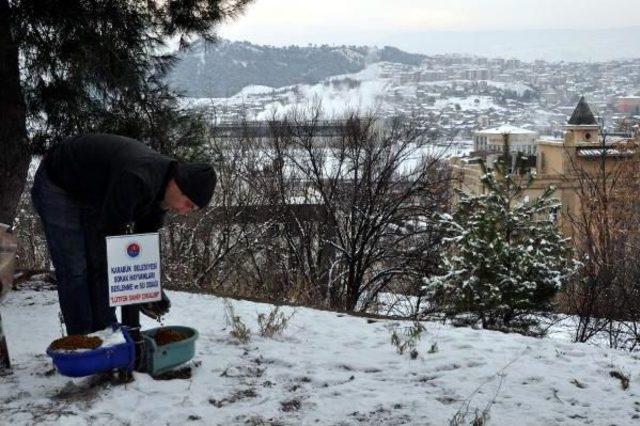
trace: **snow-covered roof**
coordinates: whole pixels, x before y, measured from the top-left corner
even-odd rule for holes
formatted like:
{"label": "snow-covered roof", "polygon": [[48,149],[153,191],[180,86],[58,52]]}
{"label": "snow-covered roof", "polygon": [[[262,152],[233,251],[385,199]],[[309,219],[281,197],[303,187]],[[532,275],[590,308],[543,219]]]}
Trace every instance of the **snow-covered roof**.
{"label": "snow-covered roof", "polygon": [[[630,156],[634,155],[635,151],[628,149],[605,148],[605,157],[623,157]],[[592,149],[582,149],[576,152],[579,157],[601,157],[604,150],[596,148]]]}
{"label": "snow-covered roof", "polygon": [[476,132],[477,135],[502,134],[524,134],[535,135],[538,133],[531,130],[510,125],[502,125],[498,127],[482,130]]}

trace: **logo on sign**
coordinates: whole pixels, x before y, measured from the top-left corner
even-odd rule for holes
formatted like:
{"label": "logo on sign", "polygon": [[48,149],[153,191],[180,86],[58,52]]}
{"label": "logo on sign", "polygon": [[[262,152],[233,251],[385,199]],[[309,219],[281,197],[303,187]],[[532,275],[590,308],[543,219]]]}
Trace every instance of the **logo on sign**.
{"label": "logo on sign", "polygon": [[139,244],[137,243],[132,243],[127,246],[126,250],[129,257],[133,258],[137,257],[140,253],[141,249]]}

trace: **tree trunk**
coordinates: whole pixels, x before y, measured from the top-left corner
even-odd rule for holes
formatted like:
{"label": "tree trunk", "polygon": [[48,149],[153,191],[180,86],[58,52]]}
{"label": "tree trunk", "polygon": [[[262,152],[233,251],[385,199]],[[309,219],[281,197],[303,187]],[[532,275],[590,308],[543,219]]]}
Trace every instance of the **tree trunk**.
{"label": "tree trunk", "polygon": [[0,316],[0,376],[11,368],[9,353],[3,331],[2,324],[2,319]]}
{"label": "tree trunk", "polygon": [[0,155],[0,223],[5,223],[11,225],[14,219],[19,200],[23,190],[30,160],[30,152],[26,132],[26,109],[21,87],[18,56],[18,48],[11,31],[11,11],[8,0],[0,0]]}
{"label": "tree trunk", "polygon": [[[23,190],[30,159],[30,154],[26,134],[26,110],[21,88],[18,54],[18,47],[12,35],[11,28],[11,11],[7,0],[0,0],[0,80],[1,84],[0,93],[0,223],[12,224],[14,219],[19,200]],[[2,327],[2,322],[0,317],[0,370],[10,369],[10,362],[8,350]]]}

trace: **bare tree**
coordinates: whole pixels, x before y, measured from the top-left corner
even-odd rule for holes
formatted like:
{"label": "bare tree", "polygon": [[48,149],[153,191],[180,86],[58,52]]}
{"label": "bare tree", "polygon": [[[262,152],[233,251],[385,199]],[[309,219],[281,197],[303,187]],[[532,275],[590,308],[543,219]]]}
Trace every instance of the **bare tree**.
{"label": "bare tree", "polygon": [[609,344],[614,347],[635,347],[639,342],[637,331],[640,318],[640,267],[637,263],[637,257],[640,252],[640,184],[637,179],[640,174],[640,154],[636,143],[629,141],[609,143],[605,133],[599,147],[589,147],[588,156],[570,156],[570,172],[565,178],[574,191],[579,208],[575,211],[566,211],[567,217],[572,229],[576,247],[584,266],[578,280],[567,287],[563,297],[564,308],[579,317],[574,340],[584,342],[601,333],[606,333],[609,338]]}
{"label": "bare tree", "polygon": [[212,135],[209,148],[209,152],[215,165],[218,181],[212,205],[203,211],[185,218],[173,217],[165,228],[164,251],[168,284],[174,288],[189,289],[226,293],[228,287],[238,286],[240,264],[243,256],[250,255],[251,241],[262,241],[269,228],[269,223],[259,223],[255,226],[256,207],[265,203],[251,187],[242,171],[246,169],[246,165],[255,163],[257,153],[251,145],[251,141],[242,137],[228,140]]}
{"label": "bare tree", "polygon": [[216,193],[212,207],[189,220],[176,220],[169,228],[165,255],[171,259],[172,283],[182,288],[185,282],[201,290],[348,310],[372,308],[381,292],[391,290],[418,295],[423,277],[435,269],[437,234],[430,224],[432,213],[448,208],[450,171],[441,158],[445,149],[435,148],[423,132],[430,127],[415,122],[395,120],[386,123],[371,116],[350,115],[342,120],[324,121],[319,107],[304,112],[296,111],[284,119],[272,119],[255,133],[256,123],[242,122],[222,138],[213,137],[211,149],[220,174],[220,189]]}
{"label": "bare tree", "polygon": [[[317,280],[322,277],[325,281],[315,283],[315,288],[321,288],[326,306],[348,310],[365,310],[375,302],[379,294],[401,277],[407,278],[416,267],[423,267],[420,257],[425,247],[417,240],[428,233],[426,225],[433,211],[447,206],[450,175],[438,153],[424,136],[423,126],[418,126],[415,122],[395,120],[383,124],[373,116],[351,115],[341,122],[339,134],[329,137],[320,137],[322,126],[320,110],[310,114],[293,113],[284,123],[271,123],[276,130],[272,138],[275,163],[283,164],[278,180],[281,207],[287,210],[292,195],[299,197],[304,203],[317,203],[326,215],[324,228],[316,230],[321,242],[312,247],[311,229],[299,221],[295,223],[295,233],[306,238],[307,244],[295,245],[290,235],[287,239],[297,266],[306,265],[306,279]],[[322,259],[329,251],[331,259],[328,271],[322,269]],[[285,184],[293,179],[298,183],[294,193]]]}

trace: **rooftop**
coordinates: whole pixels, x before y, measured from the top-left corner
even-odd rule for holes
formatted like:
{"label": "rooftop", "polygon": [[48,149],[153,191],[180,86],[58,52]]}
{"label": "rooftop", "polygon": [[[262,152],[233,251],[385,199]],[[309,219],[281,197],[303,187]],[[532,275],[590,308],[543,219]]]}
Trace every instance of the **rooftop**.
{"label": "rooftop", "polygon": [[569,125],[596,125],[598,124],[588,104],[583,95],[579,101],[573,113],[568,122]]}
{"label": "rooftop", "polygon": [[635,155],[635,150],[613,148],[608,147],[604,149],[593,148],[587,149],[581,149],[577,151],[577,157],[586,157],[590,158],[597,157],[602,157],[604,152],[605,157],[627,157]]}
{"label": "rooftop", "polygon": [[501,126],[494,128],[487,129],[475,132],[477,134],[481,135],[488,134],[523,134],[536,135],[537,132],[528,129],[516,127],[511,125],[501,125]]}

